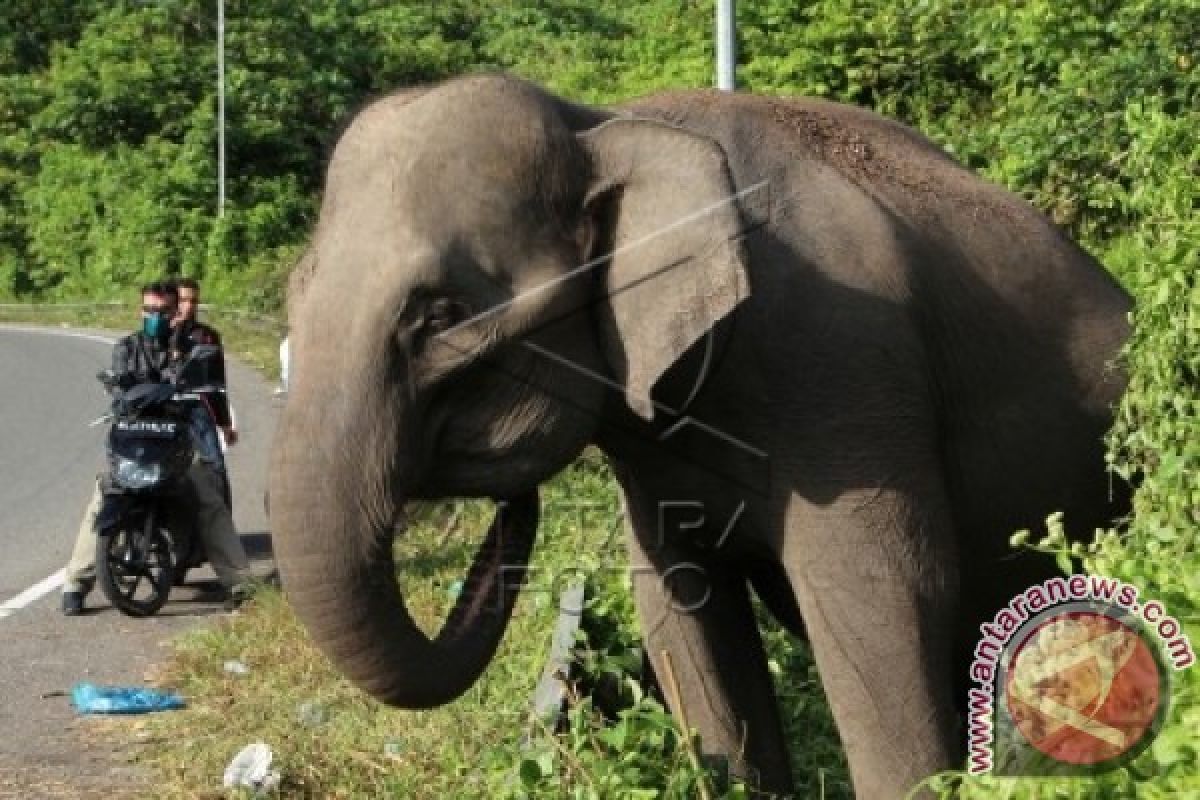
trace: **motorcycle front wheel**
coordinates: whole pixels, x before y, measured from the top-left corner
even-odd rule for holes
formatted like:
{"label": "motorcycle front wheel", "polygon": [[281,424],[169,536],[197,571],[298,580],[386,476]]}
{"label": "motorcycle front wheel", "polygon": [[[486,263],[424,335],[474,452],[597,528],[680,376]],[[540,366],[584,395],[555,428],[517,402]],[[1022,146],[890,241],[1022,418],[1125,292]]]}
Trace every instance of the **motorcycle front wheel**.
{"label": "motorcycle front wheel", "polygon": [[97,582],[112,605],[126,615],[140,617],[153,615],[163,607],[174,582],[174,561],[170,539],[158,523],[155,512],[150,511],[140,526],[123,526],[105,535],[98,536],[96,559]]}

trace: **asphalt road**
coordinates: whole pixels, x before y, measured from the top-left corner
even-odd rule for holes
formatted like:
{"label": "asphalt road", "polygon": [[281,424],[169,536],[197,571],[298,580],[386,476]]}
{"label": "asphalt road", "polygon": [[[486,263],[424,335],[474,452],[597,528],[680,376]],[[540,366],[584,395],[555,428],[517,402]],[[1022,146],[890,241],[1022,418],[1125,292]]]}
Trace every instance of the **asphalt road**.
{"label": "asphalt road", "polygon": [[[96,720],[77,716],[66,696],[76,682],[142,686],[145,673],[168,656],[163,643],[176,633],[222,614],[216,583],[205,584],[203,572],[193,584],[173,592],[167,606],[153,619],[130,619],[113,610],[98,590],[89,595],[85,615],[68,619],[59,612],[61,576],[102,458],[104,426],[88,427],[106,408],[105,394],[93,375],[110,362],[111,339],[103,333],[55,329],[29,329],[0,326],[0,797],[121,797],[120,788],[135,777],[95,732]],[[277,410],[267,383],[251,369],[229,363],[229,390],[242,440],[226,455],[233,483],[235,521],[260,574],[269,570],[269,536],[262,502],[269,449]]]}

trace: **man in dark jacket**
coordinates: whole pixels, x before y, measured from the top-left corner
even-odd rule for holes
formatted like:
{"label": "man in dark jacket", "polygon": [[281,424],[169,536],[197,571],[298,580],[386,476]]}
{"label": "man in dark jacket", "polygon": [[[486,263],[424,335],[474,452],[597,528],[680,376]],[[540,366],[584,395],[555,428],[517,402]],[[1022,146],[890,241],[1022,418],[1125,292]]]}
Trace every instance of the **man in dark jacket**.
{"label": "man in dark jacket", "polygon": [[[225,391],[226,387],[224,352],[219,349],[217,355],[203,364],[203,375],[200,383],[210,391],[202,392],[204,406],[193,409],[193,431],[199,458],[219,473],[225,487],[226,500],[230,497],[230,487],[221,442],[217,437],[216,428],[220,429],[225,446],[233,446],[239,439]],[[214,328],[196,319],[200,301],[200,288],[198,282],[190,278],[179,278],[168,283],[176,290],[178,300],[170,341],[173,357],[177,359],[184,357],[195,345],[211,345],[221,349],[221,337]]]}
{"label": "man in dark jacket", "polygon": [[[113,348],[112,367],[120,391],[141,383],[172,378],[180,365],[179,356],[191,346],[185,342],[179,347],[172,347],[173,329],[172,323],[177,309],[177,293],[173,286],[163,283],[152,283],[142,288],[142,329],[119,340]],[[210,564],[229,593],[231,608],[251,591],[249,562],[239,536],[234,528],[231,513],[223,494],[220,475],[210,466],[197,462],[190,469],[187,478],[199,532],[203,540]],[[64,614],[75,615],[82,611],[84,599],[94,583],[96,539],[95,520],[104,499],[98,482],[79,529],[63,587],[62,609]],[[200,439],[193,424],[193,439]]]}

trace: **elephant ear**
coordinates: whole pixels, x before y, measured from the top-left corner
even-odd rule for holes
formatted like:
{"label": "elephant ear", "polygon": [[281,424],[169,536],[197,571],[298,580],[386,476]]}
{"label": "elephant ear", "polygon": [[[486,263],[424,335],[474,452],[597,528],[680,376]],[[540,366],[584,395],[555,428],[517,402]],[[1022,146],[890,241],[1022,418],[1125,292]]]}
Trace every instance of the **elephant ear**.
{"label": "elephant ear", "polygon": [[615,118],[579,135],[592,160],[593,184],[584,205],[596,233],[592,254],[594,262],[607,262],[604,280],[608,301],[600,315],[607,357],[617,378],[623,381],[627,404],[648,421],[655,415],[650,393],[658,379],[694,344],[748,295],[747,258],[740,236],[744,230],[743,217],[723,150],[713,140],[664,123],[645,119]]}

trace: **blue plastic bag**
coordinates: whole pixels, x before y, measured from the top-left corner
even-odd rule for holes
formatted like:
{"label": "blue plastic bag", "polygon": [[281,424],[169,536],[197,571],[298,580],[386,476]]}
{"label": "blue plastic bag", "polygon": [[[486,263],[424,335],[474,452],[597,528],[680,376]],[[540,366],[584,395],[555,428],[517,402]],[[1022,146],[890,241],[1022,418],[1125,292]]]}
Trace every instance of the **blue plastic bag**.
{"label": "blue plastic bag", "polygon": [[71,694],[72,703],[79,712],[87,714],[134,714],[185,708],[186,704],[182,698],[174,692],[142,687],[103,687],[88,683],[79,683],[73,687]]}

